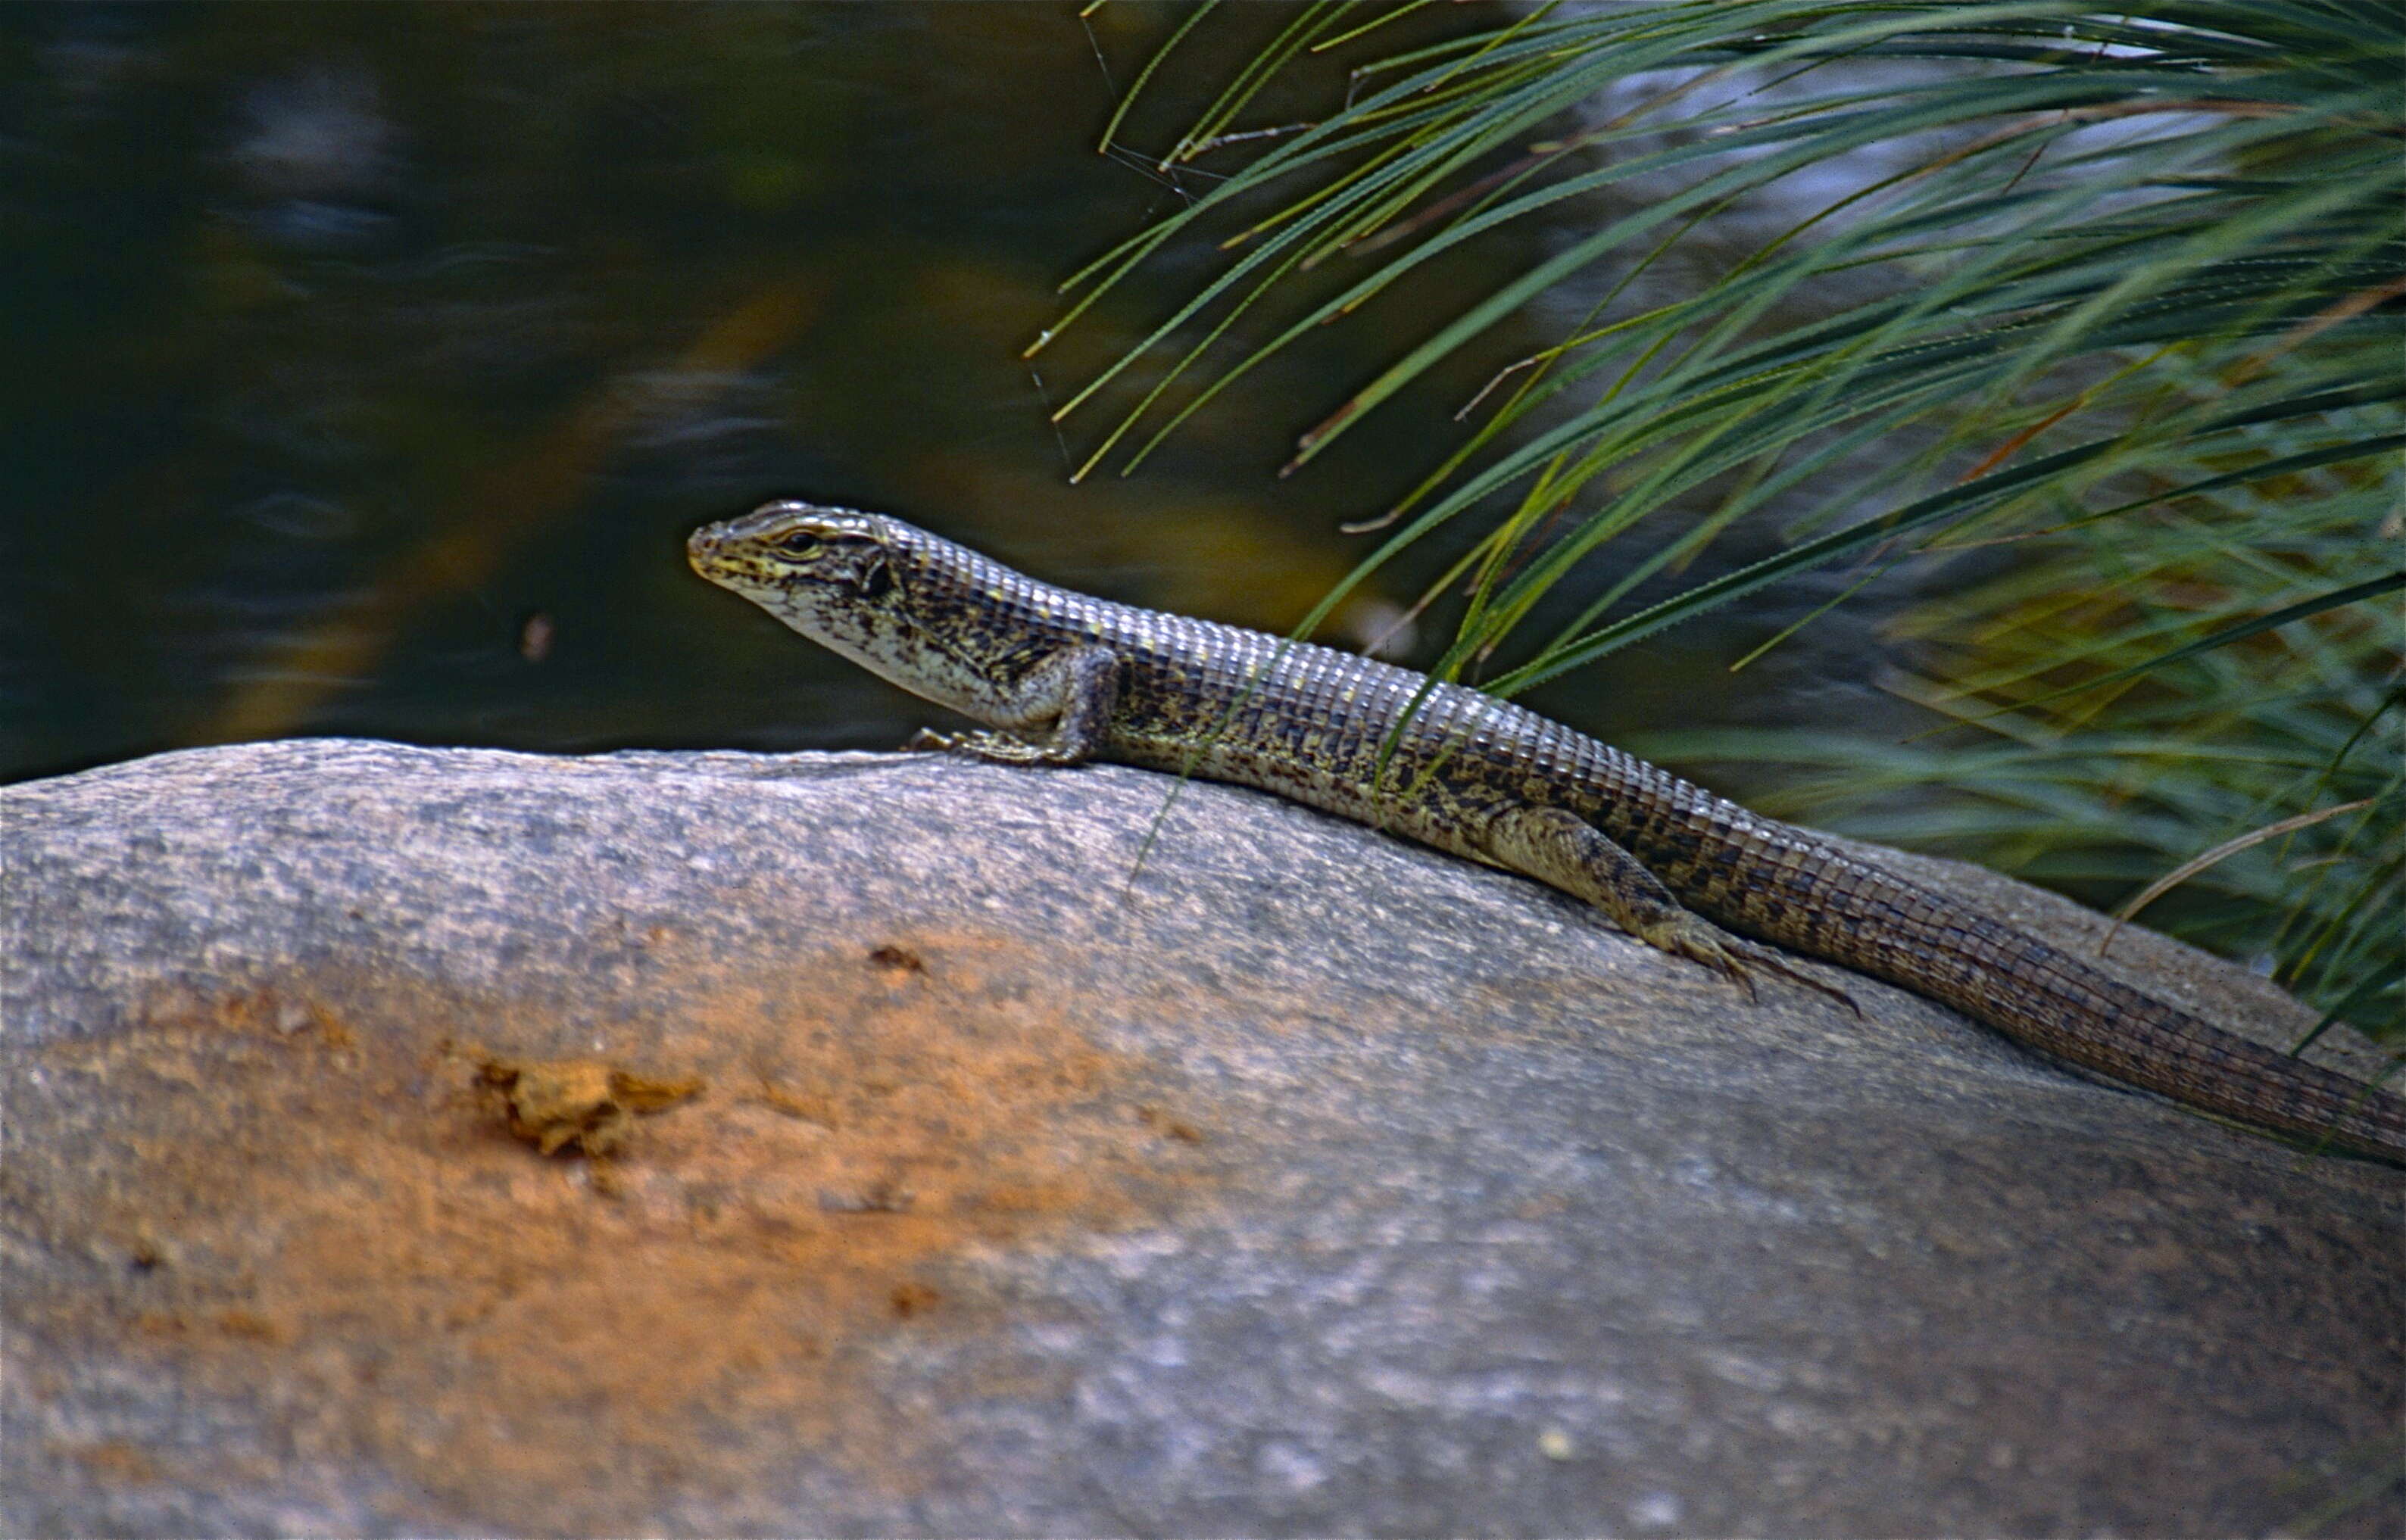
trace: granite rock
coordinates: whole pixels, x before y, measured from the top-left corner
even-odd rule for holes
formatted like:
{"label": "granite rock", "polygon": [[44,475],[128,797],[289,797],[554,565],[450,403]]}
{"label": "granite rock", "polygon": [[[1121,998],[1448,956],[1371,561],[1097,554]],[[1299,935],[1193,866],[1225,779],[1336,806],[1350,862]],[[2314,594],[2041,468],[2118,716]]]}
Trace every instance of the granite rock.
{"label": "granite rock", "polygon": [[[2405,1174],[2290,1149],[2056,1069],[1942,1007],[1843,974],[1864,1015],[1784,984],[1752,1003],[1720,978],[1635,944],[1561,896],[1257,794],[1106,767],[1033,773],[927,756],[631,754],[573,759],[317,740],[190,752],[0,791],[6,1164],[0,1167],[0,1530],[12,1534],[775,1533],[2164,1533],[2406,1531],[2392,1472],[2406,1360]],[[2157,937],[2126,932],[2114,966],[2237,1029],[2291,1041],[2300,1012],[2264,984]],[[2089,951],[2097,917],[1985,873],[1875,853]]]}

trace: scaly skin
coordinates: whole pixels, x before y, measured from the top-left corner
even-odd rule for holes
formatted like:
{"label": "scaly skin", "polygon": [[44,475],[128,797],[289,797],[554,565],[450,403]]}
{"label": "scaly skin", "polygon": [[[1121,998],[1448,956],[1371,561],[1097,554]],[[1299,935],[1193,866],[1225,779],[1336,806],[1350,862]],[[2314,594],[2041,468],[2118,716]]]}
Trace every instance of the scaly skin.
{"label": "scaly skin", "polygon": [[1548,883],[1594,904],[1639,939],[1744,980],[1756,968],[1836,993],[1788,966],[1771,945],[1830,961],[1953,1006],[2023,1043],[2104,1076],[2325,1147],[2406,1164],[2406,1100],[2214,1027],[1995,919],[1508,702],[1370,659],[1243,629],[1110,602],[1047,586],[892,517],[781,502],[695,532],[688,545],[694,570],[897,685],[1001,730],[930,742],[1003,763],[1059,766],[1097,758],[1253,786]]}

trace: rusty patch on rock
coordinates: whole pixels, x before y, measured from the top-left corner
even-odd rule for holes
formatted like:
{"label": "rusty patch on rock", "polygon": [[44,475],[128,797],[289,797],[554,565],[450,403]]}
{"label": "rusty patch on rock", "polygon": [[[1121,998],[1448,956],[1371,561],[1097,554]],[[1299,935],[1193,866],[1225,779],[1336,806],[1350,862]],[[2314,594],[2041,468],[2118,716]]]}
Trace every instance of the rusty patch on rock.
{"label": "rusty patch on rock", "polygon": [[[755,1491],[803,1457],[902,1490],[929,1427],[883,1402],[872,1363],[918,1334],[970,1331],[1001,1316],[959,1264],[966,1252],[1033,1248],[1165,1221],[1212,1180],[1200,1151],[1130,1110],[1160,1104],[1150,1066],[1099,1050],[1027,983],[1043,970],[1013,942],[916,938],[912,952],[945,961],[896,989],[853,966],[795,969],[810,985],[692,981],[673,1020],[630,1020],[603,1029],[521,1002],[470,1001],[373,978],[290,979],[273,993],[156,1000],[139,1022],[37,1051],[43,1091],[15,1098],[21,1151],[4,1180],[14,1225],[44,1255],[97,1258],[98,1269],[26,1268],[6,1308],[54,1363],[164,1369],[189,1405],[221,1405],[236,1420],[274,1406],[271,1445],[387,1471],[461,1522],[518,1530],[597,1531],[640,1522],[671,1494]],[[651,1121],[623,1159],[602,1166],[545,1160],[498,1127],[482,1063],[526,1073],[580,1048],[608,1065],[659,1063],[735,1091]],[[187,1447],[128,1448],[121,1475],[191,1487],[259,1478],[255,1466]]]}
{"label": "rusty patch on rock", "polygon": [[500,1095],[511,1132],[549,1156],[573,1143],[590,1157],[607,1157],[619,1152],[631,1133],[636,1116],[659,1113],[701,1094],[708,1082],[701,1076],[656,1077],[595,1059],[516,1060],[484,1056],[475,1064],[481,1081]]}

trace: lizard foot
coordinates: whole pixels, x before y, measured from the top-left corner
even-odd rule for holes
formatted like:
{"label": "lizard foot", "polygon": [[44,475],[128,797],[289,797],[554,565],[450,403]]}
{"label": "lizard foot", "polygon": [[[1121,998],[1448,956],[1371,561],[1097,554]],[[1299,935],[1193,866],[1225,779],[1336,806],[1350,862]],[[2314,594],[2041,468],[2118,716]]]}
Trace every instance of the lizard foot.
{"label": "lizard foot", "polygon": [[1739,961],[1738,950],[1746,944],[1686,911],[1674,910],[1634,932],[1640,941],[1706,967],[1746,988],[1751,1000],[1758,997],[1749,970]]}
{"label": "lizard foot", "polygon": [[1853,996],[1844,989],[1818,979],[1793,966],[1776,949],[1734,938],[1737,952],[1746,963],[1803,987],[1823,995],[1845,1006],[1859,1020],[1864,1019],[1864,1011]]}
{"label": "lizard foot", "polygon": [[1746,988],[1751,1001],[1760,1001],[1753,975],[1756,969],[1832,997],[1846,1006],[1859,1020],[1864,1015],[1858,1002],[1847,992],[1815,978],[1795,968],[1775,949],[1726,933],[1691,912],[1679,910],[1637,932],[1638,939],[1657,948],[1705,965]]}
{"label": "lizard foot", "polygon": [[1017,766],[1066,766],[1081,763],[1079,756],[1051,746],[1031,742],[1007,733],[985,731],[953,734],[922,728],[903,747],[906,752],[951,752],[991,763]]}

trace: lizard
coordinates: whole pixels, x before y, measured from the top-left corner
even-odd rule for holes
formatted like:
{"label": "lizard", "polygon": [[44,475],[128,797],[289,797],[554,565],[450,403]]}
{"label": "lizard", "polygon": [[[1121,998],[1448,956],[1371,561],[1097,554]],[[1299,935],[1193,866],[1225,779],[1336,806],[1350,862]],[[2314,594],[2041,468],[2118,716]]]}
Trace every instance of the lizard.
{"label": "lizard", "polygon": [[1097,599],[1040,582],[893,516],[782,500],[693,531],[686,551],[696,572],[905,690],[984,724],[986,731],[922,734],[913,742],[1012,766],[1061,767],[1099,760],[1244,784],[1544,883],[1592,905],[1634,938],[1752,986],[1758,971],[1852,999],[1790,965],[1788,952],[1822,960],[1936,1000],[2077,1069],[2325,1148],[2406,1165],[2406,1099],[2213,1025],[1983,911],[1503,699],[1361,656],[1239,628]]}

